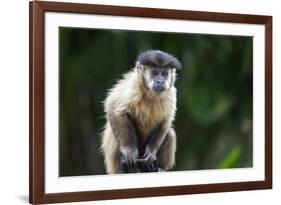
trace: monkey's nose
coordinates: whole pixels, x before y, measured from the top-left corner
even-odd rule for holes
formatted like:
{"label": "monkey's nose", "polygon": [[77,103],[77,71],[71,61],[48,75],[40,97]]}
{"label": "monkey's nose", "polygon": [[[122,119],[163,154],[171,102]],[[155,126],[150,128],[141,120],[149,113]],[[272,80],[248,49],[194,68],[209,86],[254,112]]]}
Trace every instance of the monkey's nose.
{"label": "monkey's nose", "polygon": [[163,81],[157,81],[157,85],[164,85],[165,82]]}

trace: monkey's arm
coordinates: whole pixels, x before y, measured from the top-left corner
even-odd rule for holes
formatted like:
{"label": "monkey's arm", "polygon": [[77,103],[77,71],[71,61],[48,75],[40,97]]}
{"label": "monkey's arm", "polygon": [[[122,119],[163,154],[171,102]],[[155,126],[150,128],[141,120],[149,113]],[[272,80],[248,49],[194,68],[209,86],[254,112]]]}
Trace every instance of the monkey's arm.
{"label": "monkey's arm", "polygon": [[143,156],[143,160],[141,161],[148,163],[152,163],[156,161],[156,155],[167,133],[169,126],[168,127],[169,123],[167,122],[163,122],[151,133],[149,137],[146,145],[145,152]]}
{"label": "monkey's arm", "polygon": [[125,166],[127,170],[128,169],[134,167],[136,163],[138,156],[138,141],[135,127],[134,123],[129,115],[129,114],[116,115],[114,112],[108,112],[108,118],[112,131],[118,142],[121,155],[121,162],[122,166]]}

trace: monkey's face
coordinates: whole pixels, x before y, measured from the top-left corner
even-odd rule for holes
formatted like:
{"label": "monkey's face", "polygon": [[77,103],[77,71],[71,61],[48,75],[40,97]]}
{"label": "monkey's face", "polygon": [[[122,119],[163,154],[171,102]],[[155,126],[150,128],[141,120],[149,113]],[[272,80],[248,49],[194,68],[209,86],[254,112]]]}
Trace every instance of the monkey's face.
{"label": "monkey's face", "polygon": [[144,71],[144,77],[147,87],[152,91],[157,93],[161,93],[172,87],[174,83],[175,69],[160,68],[154,67],[146,67]]}

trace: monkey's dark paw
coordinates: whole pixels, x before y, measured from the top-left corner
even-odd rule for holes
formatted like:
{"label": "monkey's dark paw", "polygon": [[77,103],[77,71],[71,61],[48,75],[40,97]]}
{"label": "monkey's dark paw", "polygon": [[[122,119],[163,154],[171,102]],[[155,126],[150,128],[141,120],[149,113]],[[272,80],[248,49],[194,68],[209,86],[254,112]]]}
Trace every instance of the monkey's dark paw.
{"label": "monkey's dark paw", "polygon": [[155,153],[151,151],[149,151],[151,150],[147,148],[145,151],[145,152],[142,158],[139,158],[138,161],[141,162],[148,164],[153,164],[156,160],[157,158]]}
{"label": "monkey's dark paw", "polygon": [[152,163],[146,162],[141,159],[140,160],[139,158],[138,163],[139,172],[159,172],[160,170],[159,165],[157,161],[155,161]]}
{"label": "monkey's dark paw", "polygon": [[120,164],[119,173],[126,173],[137,172],[137,161],[138,153],[136,152],[128,152],[124,153],[121,153],[120,156]]}
{"label": "monkey's dark paw", "polygon": [[142,172],[158,172],[159,170],[159,165],[157,161],[157,158],[155,153],[149,150],[151,149],[147,148],[146,149],[144,155],[142,156],[143,157],[138,159],[138,165],[141,173]]}

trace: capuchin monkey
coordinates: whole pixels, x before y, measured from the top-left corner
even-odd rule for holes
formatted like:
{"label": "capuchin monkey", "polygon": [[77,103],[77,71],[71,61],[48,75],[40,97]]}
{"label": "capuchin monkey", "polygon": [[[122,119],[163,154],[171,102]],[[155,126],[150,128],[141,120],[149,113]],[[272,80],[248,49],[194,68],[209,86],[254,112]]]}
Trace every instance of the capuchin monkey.
{"label": "capuchin monkey", "polygon": [[176,139],[176,134],[172,126],[176,110],[176,89],[174,85],[176,78],[176,70],[180,69],[181,65],[177,58],[167,53],[157,50],[150,50],[140,54],[137,59],[135,67],[130,71],[124,75],[122,79],[109,91],[104,103],[106,118],[105,128],[102,134],[102,144],[101,149],[103,153],[107,174],[138,172],[155,172],[169,170],[175,165]]}

